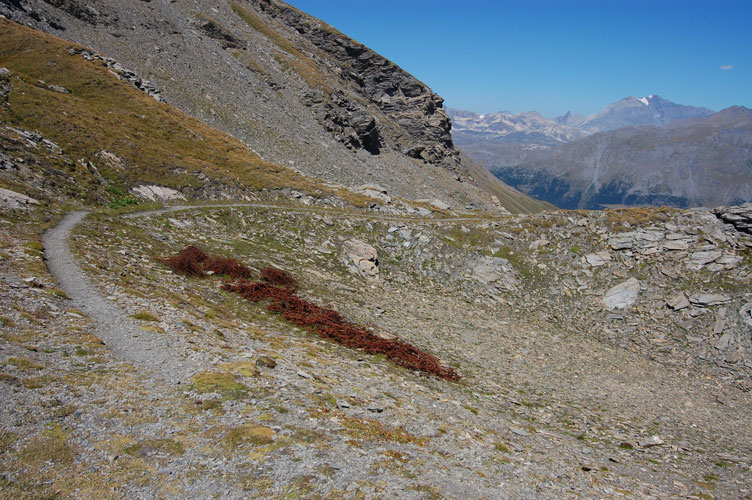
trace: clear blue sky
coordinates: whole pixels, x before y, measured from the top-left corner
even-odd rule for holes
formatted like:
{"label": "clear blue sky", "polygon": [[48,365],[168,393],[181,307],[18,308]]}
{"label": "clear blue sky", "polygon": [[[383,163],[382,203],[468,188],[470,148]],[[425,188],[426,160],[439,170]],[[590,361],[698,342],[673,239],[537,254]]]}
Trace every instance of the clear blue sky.
{"label": "clear blue sky", "polygon": [[681,104],[703,106],[718,110],[733,105],[752,107],[752,0],[731,1],[659,0],[557,0],[480,1],[408,0],[288,0],[293,5],[321,19],[400,65],[445,98],[445,106],[485,113],[506,110],[517,112],[536,110],[549,117],[571,110],[588,115],[623,97],[655,94]]}

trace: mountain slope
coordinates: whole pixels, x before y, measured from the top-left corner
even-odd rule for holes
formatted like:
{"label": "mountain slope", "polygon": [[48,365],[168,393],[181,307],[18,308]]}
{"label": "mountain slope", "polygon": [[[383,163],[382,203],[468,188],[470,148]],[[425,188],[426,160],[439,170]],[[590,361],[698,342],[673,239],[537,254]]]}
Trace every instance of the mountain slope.
{"label": "mountain slope", "polygon": [[[77,196],[89,202],[104,199],[138,184],[151,183],[179,190],[185,197],[210,198],[223,195],[238,197],[265,188],[269,189],[294,188],[306,190],[321,189],[335,191],[286,167],[263,160],[240,141],[162,103],[117,76],[100,60],[92,59],[82,47],[0,18],[0,58],[6,69],[6,96],[0,110],[0,118],[6,127],[4,134],[20,134],[20,130],[33,130],[39,137],[31,143],[45,141],[56,155],[55,164],[80,190]],[[39,171],[43,185],[51,183],[52,172]],[[32,195],[47,198],[52,195],[41,192]]]}
{"label": "mountain slope", "polygon": [[546,151],[531,151],[515,166],[491,165],[492,171],[507,182],[529,194],[564,208],[598,208],[604,205],[621,204],[664,204],[676,206],[714,206],[740,203],[752,199],[752,110],[741,107],[732,107],[705,118],[686,122],[675,122],[665,127],[629,127],[601,133]]}
{"label": "mountain slope", "polygon": [[[353,187],[376,182],[394,195],[410,198],[446,199],[452,205],[494,209],[490,191],[502,189],[502,184],[489,176],[480,182],[468,176],[469,159],[461,159],[449,133],[450,121],[442,109],[442,100],[426,86],[389,61],[318,20],[278,1],[191,2],[156,2],[101,0],[95,2],[25,0],[0,6],[5,15],[91,47],[154,83],[164,101],[242,140],[266,160]],[[530,211],[544,207],[535,201],[507,189],[508,195]]]}
{"label": "mountain slope", "polygon": [[714,111],[704,108],[680,105],[654,95],[640,98],[629,97],[610,104],[598,113],[587,117],[569,112],[562,116],[549,119],[534,111],[516,114],[503,112],[480,115],[467,111],[448,109],[453,125],[452,135],[454,140],[471,158],[488,167],[511,166],[519,165],[530,151],[544,150],[583,138],[594,133],[625,127],[651,125],[664,126],[672,122],[709,116]]}
{"label": "mountain slope", "polygon": [[[449,498],[709,498],[743,498],[749,494],[752,388],[751,205],[722,211],[648,208],[511,215],[433,213],[370,189],[373,199],[262,159],[243,143],[157,100],[155,89],[127,70],[72,43],[0,19],[0,401],[0,499],[78,498],[281,499]],[[122,214],[135,187],[152,181],[192,199],[184,205],[142,205]],[[71,1],[49,0],[105,30],[114,25],[114,12],[95,0],[79,11]],[[214,258],[172,267],[165,260],[189,245],[198,245]],[[742,128],[746,110],[693,131],[697,138],[712,137],[733,121]],[[217,26],[205,30],[229,47],[240,43]],[[440,364],[444,378],[429,376],[420,360]],[[471,163],[465,175],[481,180],[490,173]],[[241,270],[248,281],[232,281],[221,273]]]}

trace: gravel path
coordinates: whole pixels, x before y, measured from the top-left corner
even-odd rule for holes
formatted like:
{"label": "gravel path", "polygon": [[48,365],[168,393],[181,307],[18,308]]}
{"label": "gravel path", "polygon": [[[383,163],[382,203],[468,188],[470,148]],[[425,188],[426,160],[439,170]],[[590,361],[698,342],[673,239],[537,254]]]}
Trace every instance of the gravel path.
{"label": "gravel path", "polygon": [[85,312],[95,323],[95,333],[119,358],[151,373],[157,377],[169,382],[180,383],[196,372],[197,368],[191,360],[180,360],[181,349],[164,335],[140,329],[138,323],[130,318],[113,302],[102,296],[92,284],[78,265],[70,250],[67,239],[72,230],[89,214],[86,210],[67,213],[57,226],[45,232],[42,237],[46,262],[51,273],[76,306]]}
{"label": "gravel path", "polygon": [[354,219],[401,222],[409,222],[415,224],[454,223],[466,223],[470,222],[487,223],[500,220],[504,217],[483,216],[473,217],[460,216],[444,217],[437,217],[401,216],[397,215],[337,213],[328,208],[320,207],[297,207],[284,205],[264,203],[226,203],[224,204],[199,204],[167,206],[159,209],[139,211],[122,215],[123,218],[137,218],[189,210],[213,208],[255,208],[283,210],[292,213],[309,213],[325,215],[333,219]]}

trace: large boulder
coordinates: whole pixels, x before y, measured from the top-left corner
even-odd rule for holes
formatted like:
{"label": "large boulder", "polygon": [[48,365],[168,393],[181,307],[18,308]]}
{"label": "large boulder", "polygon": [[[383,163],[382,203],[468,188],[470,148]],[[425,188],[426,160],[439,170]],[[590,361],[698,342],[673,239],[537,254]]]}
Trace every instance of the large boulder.
{"label": "large boulder", "polygon": [[378,280],[379,274],[377,250],[371,245],[359,239],[350,239],[343,242],[342,252],[343,260],[350,270],[362,276],[368,280],[373,281]]}
{"label": "large boulder", "polygon": [[39,202],[35,199],[20,193],[2,188],[0,188],[0,204],[10,208],[27,209],[31,208],[31,205],[39,205]]}
{"label": "large boulder", "polygon": [[133,192],[140,197],[151,201],[164,200],[186,200],[185,196],[173,189],[161,186],[153,185],[140,185],[132,189]]}

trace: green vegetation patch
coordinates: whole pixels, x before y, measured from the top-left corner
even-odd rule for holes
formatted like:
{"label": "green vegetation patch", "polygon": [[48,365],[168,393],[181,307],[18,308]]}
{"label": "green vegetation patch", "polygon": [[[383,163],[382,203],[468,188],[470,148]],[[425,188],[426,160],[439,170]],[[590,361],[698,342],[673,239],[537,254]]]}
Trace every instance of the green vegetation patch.
{"label": "green vegetation patch", "polygon": [[256,446],[269,444],[274,441],[274,431],[268,427],[249,424],[230,429],[224,436],[223,441],[228,447],[237,448],[248,444]]}
{"label": "green vegetation patch", "polygon": [[171,439],[153,439],[151,440],[141,441],[125,448],[124,452],[129,455],[136,457],[144,457],[159,453],[177,456],[183,455],[185,451],[183,444],[181,442]]}
{"label": "green vegetation patch", "polygon": [[216,393],[221,395],[223,399],[238,399],[245,396],[248,392],[248,387],[237,381],[237,376],[231,373],[207,371],[194,375],[191,379],[192,383],[189,389],[201,393]]}
{"label": "green vegetation patch", "polygon": [[68,436],[66,432],[57,426],[44,432],[42,436],[35,438],[23,447],[19,453],[19,460],[23,463],[30,465],[39,465],[50,462],[62,465],[68,465],[72,464],[75,457],[75,452],[68,442]]}

